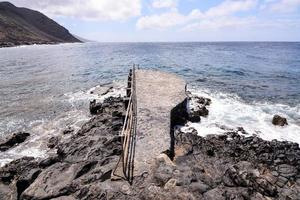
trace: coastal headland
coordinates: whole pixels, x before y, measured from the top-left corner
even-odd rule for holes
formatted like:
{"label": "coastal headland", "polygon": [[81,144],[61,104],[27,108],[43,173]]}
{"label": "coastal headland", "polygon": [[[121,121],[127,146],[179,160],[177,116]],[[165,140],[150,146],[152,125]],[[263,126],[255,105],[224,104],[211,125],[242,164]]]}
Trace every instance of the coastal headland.
{"label": "coastal headland", "polygon": [[75,37],[65,28],[43,14],[37,11],[26,8],[17,7],[12,4],[8,2],[0,2],[0,47],[9,47],[21,45],[46,44],[68,43],[81,42],[80,40]]}
{"label": "coastal headland", "polygon": [[[92,101],[91,106],[93,117],[76,132],[67,128],[62,132],[60,137],[53,137],[48,142],[48,146],[57,152],[44,159],[38,159],[31,157],[24,157],[7,164],[0,169],[0,199],[34,199],[39,200],[46,199],[65,200],[86,199],[197,199],[216,200],[239,199],[255,200],[284,199],[300,199],[300,151],[299,144],[285,141],[266,141],[254,135],[250,135],[241,127],[237,130],[229,130],[221,135],[209,135],[205,137],[200,136],[194,128],[188,126],[188,122],[200,122],[204,118],[208,116],[210,107],[214,102],[207,98],[195,95],[185,89],[185,82],[175,75],[156,71],[138,70],[133,72],[136,77],[135,83],[137,120],[136,134],[134,167],[138,173],[134,173],[132,182],[123,179],[117,180],[112,180],[112,174],[124,152],[124,145],[123,128],[128,109],[128,102],[133,90],[126,96],[110,97],[101,102]],[[2,149],[12,148],[10,146]]]}

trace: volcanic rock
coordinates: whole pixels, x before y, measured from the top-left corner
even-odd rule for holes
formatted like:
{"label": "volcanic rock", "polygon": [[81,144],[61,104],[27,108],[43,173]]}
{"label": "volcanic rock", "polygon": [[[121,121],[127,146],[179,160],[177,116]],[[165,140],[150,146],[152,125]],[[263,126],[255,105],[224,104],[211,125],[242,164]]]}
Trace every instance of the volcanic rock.
{"label": "volcanic rock", "polygon": [[[69,137],[58,142],[56,155],[39,161],[32,158],[23,158],[10,163],[0,169],[0,195],[6,200],[9,196],[13,199],[46,199],[69,200],[80,199],[85,200],[108,199],[164,199],[168,200],[183,199],[207,199],[216,200],[239,199],[256,200],[279,199],[300,199],[300,149],[298,144],[284,141],[266,141],[256,136],[245,137],[244,134],[239,134],[244,129],[232,130],[222,135],[210,135],[206,137],[199,136],[196,130],[191,128],[184,132],[176,128],[174,134],[174,143],[175,155],[171,158],[165,153],[160,154],[151,165],[150,171],[134,177],[132,185],[124,181],[110,181],[111,175],[117,163],[122,152],[122,138],[120,134],[124,116],[124,102],[122,98],[109,98],[101,104],[101,108],[94,117],[82,126],[80,130]],[[186,118],[180,119],[186,115],[182,112],[177,122],[182,123]],[[180,109],[176,111],[184,111]]]}
{"label": "volcanic rock", "polygon": [[55,136],[51,137],[48,141],[47,147],[51,149],[55,147],[58,143],[59,141],[59,137],[58,136]]}
{"label": "volcanic rock", "polygon": [[208,109],[205,107],[208,106],[211,104],[211,100],[208,98],[201,97],[194,95],[190,95],[188,98],[187,104],[188,110],[188,120],[192,122],[200,122],[200,116],[206,117],[209,113]]}
{"label": "volcanic rock", "polygon": [[272,120],[272,124],[276,125],[277,126],[283,126],[288,125],[287,120],[287,119],[278,115],[274,115],[273,119]]}
{"label": "volcanic rock", "polygon": [[70,134],[74,132],[74,129],[70,127],[66,128],[64,131],[63,129],[63,134],[65,135]]}
{"label": "volcanic rock", "polygon": [[2,139],[2,141],[0,141],[0,151],[5,151],[12,147],[21,143],[25,141],[30,135],[29,133],[23,132],[19,132],[15,133],[11,135],[10,135],[6,138]]}

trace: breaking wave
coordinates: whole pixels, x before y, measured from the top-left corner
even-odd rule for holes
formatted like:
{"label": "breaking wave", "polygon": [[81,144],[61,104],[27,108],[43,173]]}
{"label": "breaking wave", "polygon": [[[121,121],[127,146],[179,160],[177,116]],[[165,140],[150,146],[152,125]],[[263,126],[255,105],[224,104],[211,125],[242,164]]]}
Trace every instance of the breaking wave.
{"label": "breaking wave", "polygon": [[[114,96],[112,97],[124,96],[126,91],[123,82],[115,82],[106,86],[100,85],[96,86],[86,91],[80,91],[73,93],[67,93],[62,96],[64,96],[63,101],[68,102],[65,104],[70,104],[71,108],[69,111],[63,112],[58,115],[53,119],[43,119],[37,120],[30,122],[27,130],[31,135],[28,140],[21,144],[4,152],[0,152],[0,167],[13,160],[20,158],[24,156],[30,156],[38,158],[42,158],[52,153],[53,150],[49,150],[47,147],[47,143],[50,138],[54,136],[61,136],[63,131],[68,127],[74,130],[74,132],[78,131],[83,124],[88,121],[91,117],[88,109],[89,101],[95,99],[100,102],[109,97]],[[68,135],[63,137],[69,137]],[[12,124],[13,127],[13,121]]]}
{"label": "breaking wave", "polygon": [[[213,101],[209,107],[208,105],[209,113],[208,117],[202,117],[200,123],[192,123],[188,125],[197,129],[199,135],[204,136],[211,134],[221,134],[230,130],[236,130],[242,126],[249,135],[256,135],[266,140],[271,140],[276,139],[282,141],[292,141],[300,144],[300,105],[293,107],[282,104],[274,104],[266,102],[263,103],[257,102],[248,103],[244,101],[238,96],[234,94],[222,93],[215,93],[205,89],[191,88],[190,91],[195,95],[209,98]],[[284,127],[274,126],[272,123],[272,117],[276,114],[287,118],[289,125]]]}

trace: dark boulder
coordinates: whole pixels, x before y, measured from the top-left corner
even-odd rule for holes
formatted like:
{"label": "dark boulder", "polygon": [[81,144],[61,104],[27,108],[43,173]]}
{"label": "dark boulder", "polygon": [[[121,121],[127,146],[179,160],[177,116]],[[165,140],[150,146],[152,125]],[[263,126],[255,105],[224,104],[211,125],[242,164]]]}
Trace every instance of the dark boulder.
{"label": "dark boulder", "polygon": [[90,102],[90,107],[89,105],[90,113],[90,114],[95,115],[101,110],[102,106],[99,102],[98,104],[95,99],[91,101]]}
{"label": "dark boulder", "polygon": [[189,98],[188,96],[187,107],[189,108],[188,111],[188,115],[187,120],[191,121],[192,122],[200,122],[200,116],[205,117],[209,114],[209,111],[206,106],[208,106],[211,104],[211,100],[208,98],[201,97],[197,96],[190,96]]}
{"label": "dark boulder", "polygon": [[201,121],[200,115],[194,113],[190,113],[188,116],[188,121],[193,122],[191,123],[196,123]]}
{"label": "dark boulder", "polygon": [[193,97],[198,104],[203,104],[201,105],[207,106],[211,104],[211,99],[203,97],[197,96],[193,96],[192,99]]}
{"label": "dark boulder", "polygon": [[287,119],[278,115],[274,115],[273,119],[272,120],[272,124],[276,125],[277,126],[283,126],[288,125],[287,120]]}
{"label": "dark boulder", "polygon": [[0,139],[0,151],[5,151],[16,145],[21,143],[25,141],[30,135],[29,133],[23,132],[18,132],[16,133],[15,133],[2,140],[2,142]]}
{"label": "dark boulder", "polygon": [[204,106],[199,106],[196,111],[195,109],[194,111],[190,113],[193,115],[203,116],[204,117],[208,115],[209,113],[208,109]]}
{"label": "dark boulder", "polygon": [[242,133],[240,134],[248,135],[248,134],[243,127],[237,127],[237,132]]}

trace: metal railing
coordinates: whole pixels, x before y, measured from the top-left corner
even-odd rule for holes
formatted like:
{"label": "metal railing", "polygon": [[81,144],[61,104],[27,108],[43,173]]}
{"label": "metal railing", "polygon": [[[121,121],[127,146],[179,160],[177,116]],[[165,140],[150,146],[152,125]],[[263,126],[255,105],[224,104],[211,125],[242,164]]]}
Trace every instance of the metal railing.
{"label": "metal railing", "polygon": [[113,176],[121,178],[127,180],[131,184],[133,180],[134,161],[135,149],[136,136],[137,116],[137,110],[136,89],[135,66],[134,64],[133,67],[130,71],[128,78],[127,91],[126,89],[127,97],[125,100],[126,113],[122,130],[121,134],[122,138],[122,153],[120,157],[116,167],[113,171]]}

